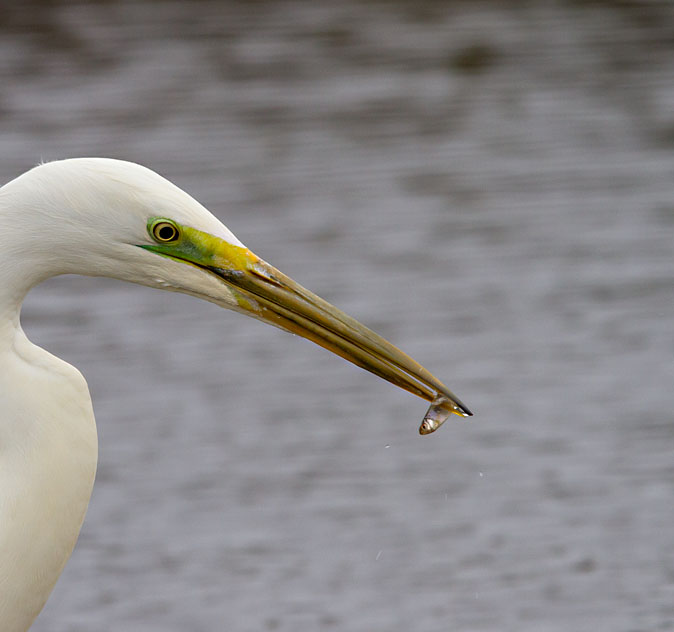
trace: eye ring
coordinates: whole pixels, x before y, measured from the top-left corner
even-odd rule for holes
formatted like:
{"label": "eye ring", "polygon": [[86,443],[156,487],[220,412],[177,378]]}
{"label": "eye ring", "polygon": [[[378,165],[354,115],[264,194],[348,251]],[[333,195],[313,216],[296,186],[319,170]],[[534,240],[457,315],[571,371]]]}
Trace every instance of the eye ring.
{"label": "eye ring", "polygon": [[171,221],[163,219],[159,219],[152,223],[150,227],[150,232],[155,241],[162,243],[167,243],[177,241],[180,236],[180,232],[177,226]]}

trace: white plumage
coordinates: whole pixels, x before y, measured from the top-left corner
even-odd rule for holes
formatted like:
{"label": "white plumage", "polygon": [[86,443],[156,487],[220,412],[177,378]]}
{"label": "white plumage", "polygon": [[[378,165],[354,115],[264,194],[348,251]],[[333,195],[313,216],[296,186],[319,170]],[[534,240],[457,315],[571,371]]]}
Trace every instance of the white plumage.
{"label": "white plumage", "polygon": [[19,318],[23,298],[33,286],[51,276],[68,273],[112,277],[144,285],[187,293],[244,313],[306,337],[382,377],[434,403],[434,430],[439,409],[463,415],[471,414],[438,380],[385,340],[298,285],[248,251],[228,229],[193,198],[157,174],[139,165],[110,159],[91,158],[66,160],[40,165],[0,188],[0,447],[0,629],[4,632],[25,632],[40,612],[75,545],[92,491],[97,463],[97,433],[87,385],[78,370],[31,343],[21,329]]}

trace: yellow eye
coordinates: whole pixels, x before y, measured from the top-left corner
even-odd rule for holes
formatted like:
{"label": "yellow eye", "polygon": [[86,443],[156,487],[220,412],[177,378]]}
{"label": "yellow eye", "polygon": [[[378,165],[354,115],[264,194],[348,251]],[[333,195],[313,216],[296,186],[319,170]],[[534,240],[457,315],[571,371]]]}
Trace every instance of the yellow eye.
{"label": "yellow eye", "polygon": [[179,238],[180,234],[178,227],[170,221],[164,220],[157,220],[151,225],[150,230],[152,236],[158,243],[164,243],[176,241]]}

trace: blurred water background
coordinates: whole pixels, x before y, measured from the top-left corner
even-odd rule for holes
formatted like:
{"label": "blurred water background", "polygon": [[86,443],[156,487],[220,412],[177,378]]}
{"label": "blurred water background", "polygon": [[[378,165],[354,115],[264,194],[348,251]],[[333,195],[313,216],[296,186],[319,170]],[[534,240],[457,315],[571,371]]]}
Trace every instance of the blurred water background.
{"label": "blurred water background", "polygon": [[100,470],[90,509],[76,552],[34,628],[38,632],[334,630],[365,632],[673,630],[674,616],[674,7],[671,2],[595,1],[175,2],[5,2],[0,13],[0,174],[4,183],[41,160],[87,155],[118,157],[148,165],[186,189],[224,221],[255,252],[401,346],[448,383],[476,414],[471,422],[453,421],[428,438],[416,435],[425,403],[296,338],[193,299],[101,279],[56,278],[30,293],[22,318],[30,338],[81,368],[91,386],[100,434]]}

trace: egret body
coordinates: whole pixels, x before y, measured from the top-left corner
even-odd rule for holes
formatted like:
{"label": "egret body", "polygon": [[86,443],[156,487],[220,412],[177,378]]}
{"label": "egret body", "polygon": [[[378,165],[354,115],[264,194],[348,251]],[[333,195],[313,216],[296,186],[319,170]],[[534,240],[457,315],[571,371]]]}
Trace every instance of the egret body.
{"label": "egret body", "polygon": [[471,413],[441,382],[387,341],[296,283],[249,251],[222,223],[185,192],[152,171],[133,163],[101,158],[84,158],[51,162],[36,167],[0,188],[0,489],[0,628],[5,632],[25,632],[41,610],[75,545],[92,491],[97,463],[97,433],[87,384],[78,370],[28,341],[18,319],[24,297],[33,286],[60,273],[111,277],[157,288],[186,293],[254,317],[307,338],[383,378],[427,400],[433,412],[421,426],[422,435],[435,429],[450,412],[465,416]]}

